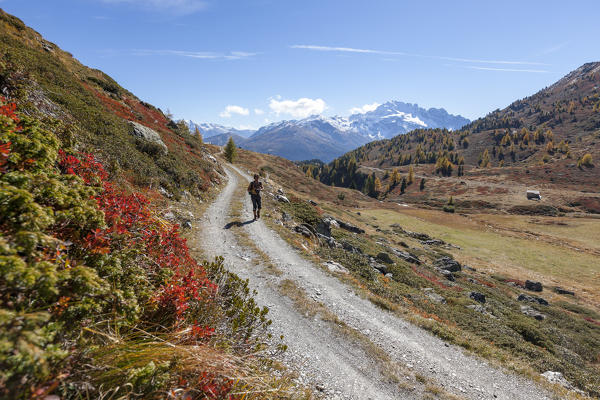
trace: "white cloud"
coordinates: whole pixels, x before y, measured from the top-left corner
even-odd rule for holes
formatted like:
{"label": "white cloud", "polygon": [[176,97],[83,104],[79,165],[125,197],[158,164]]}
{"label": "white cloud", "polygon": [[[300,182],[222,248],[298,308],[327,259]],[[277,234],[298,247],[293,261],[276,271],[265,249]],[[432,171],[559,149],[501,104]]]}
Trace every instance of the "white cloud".
{"label": "white cloud", "polygon": [[367,112],[373,111],[381,104],[379,103],[375,102],[371,104],[366,104],[361,107],[355,107],[350,109],[350,114],[366,113]]}
{"label": "white cloud", "polygon": [[255,114],[258,115],[263,115],[265,113],[264,110],[257,108],[255,108],[254,111]]}
{"label": "white cloud", "polygon": [[129,4],[143,8],[178,15],[187,15],[195,13],[203,9],[207,6],[207,2],[203,0],[101,0],[102,2],[112,4]]}
{"label": "white cloud", "polygon": [[325,101],[319,98],[320,99],[301,98],[297,100],[277,100],[271,97],[269,105],[269,108],[278,115],[283,114],[288,114],[297,118],[304,118],[316,114],[321,114],[327,107]]}
{"label": "white cloud", "polygon": [[256,130],[256,128],[250,125],[240,125],[236,128],[239,130]]}
{"label": "white cloud", "polygon": [[136,56],[176,56],[193,58],[197,59],[218,60],[238,60],[254,56],[258,53],[243,52],[239,51],[232,51],[228,53],[205,52],[195,51],[169,50],[157,50],[139,49],[137,50],[133,50],[132,54]]}
{"label": "white cloud", "polygon": [[244,116],[248,116],[249,114],[249,110],[240,106],[234,105],[230,105],[226,106],[225,110],[220,113],[219,116],[224,118],[228,118],[232,116],[232,114],[236,114]]}

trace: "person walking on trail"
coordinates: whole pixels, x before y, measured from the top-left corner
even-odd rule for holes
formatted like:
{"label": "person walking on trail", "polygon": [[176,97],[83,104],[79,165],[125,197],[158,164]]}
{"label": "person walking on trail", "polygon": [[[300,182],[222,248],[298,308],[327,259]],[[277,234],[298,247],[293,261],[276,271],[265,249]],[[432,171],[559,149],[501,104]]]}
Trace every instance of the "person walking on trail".
{"label": "person walking on trail", "polygon": [[253,206],[254,220],[260,218],[261,202],[261,198],[260,193],[263,188],[263,184],[259,180],[259,175],[254,173],[254,180],[249,184],[248,189],[248,193],[250,194]]}

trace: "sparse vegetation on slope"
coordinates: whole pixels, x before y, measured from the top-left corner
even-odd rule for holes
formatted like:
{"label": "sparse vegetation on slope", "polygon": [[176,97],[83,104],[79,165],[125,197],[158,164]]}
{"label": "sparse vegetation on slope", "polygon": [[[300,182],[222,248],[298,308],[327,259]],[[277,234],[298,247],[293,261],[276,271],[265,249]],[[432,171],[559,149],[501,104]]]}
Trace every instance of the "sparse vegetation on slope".
{"label": "sparse vegetation on slope", "polygon": [[[484,229],[489,223],[482,214],[482,225],[472,223],[467,226],[468,217],[444,214],[439,211],[409,209],[399,213],[395,205],[365,200],[352,206],[338,202],[335,196],[320,196],[330,190],[346,193],[347,189],[328,187],[302,194],[295,188],[302,188],[312,180],[301,170],[281,181],[284,172],[275,170],[282,166],[270,157],[253,155],[240,158],[246,167],[255,169],[267,161],[274,169],[270,177],[284,188],[291,203],[264,202],[272,210],[266,219],[281,235],[318,262],[336,261],[351,272],[351,278],[342,278],[362,289],[373,302],[414,322],[445,339],[530,376],[535,376],[548,370],[562,372],[572,383],[594,395],[600,393],[600,376],[597,371],[600,334],[595,296],[589,294],[600,284],[594,276],[594,264],[597,258],[593,249],[582,253],[580,243],[565,247],[563,239],[568,233],[555,232],[556,239],[537,240],[501,229],[498,233]],[[546,286],[540,295],[526,290],[525,280],[544,276],[547,280],[578,288],[576,299],[552,293]],[[329,216],[367,230],[365,234],[356,234],[330,224],[330,238],[316,237],[303,229],[294,229],[298,224],[310,224],[312,230],[324,234],[325,219]],[[550,305],[518,299],[521,294],[547,299]],[[461,269],[455,273],[443,269],[443,257],[450,257],[446,262]],[[443,204],[447,207],[454,207],[457,200],[446,197]],[[528,217],[511,216],[515,222]],[[536,313],[543,314],[543,321],[535,318]],[[487,271],[505,271],[504,276]],[[570,311],[576,302],[579,312]],[[570,267],[575,259],[578,268]],[[586,224],[595,224],[594,220],[586,220]],[[533,228],[524,227],[526,233]],[[454,264],[453,257],[461,261]],[[315,207],[308,200],[318,203]]]}
{"label": "sparse vegetation on slope", "polygon": [[165,398],[171,396],[194,399],[294,398],[293,386],[283,369],[269,357],[285,349],[267,335],[267,309],[258,308],[246,283],[225,269],[221,260],[199,263],[192,257],[178,225],[161,218],[163,206],[180,198],[206,197],[208,189],[220,182],[220,166],[199,137],[191,136],[186,125],[132,95],[104,73],[87,68],[18,20],[0,10],[0,88],[11,100],[0,99],[0,398],[44,398],[52,394],[65,398]]}
{"label": "sparse vegetation on slope", "polygon": [[[220,262],[199,264],[190,256],[185,240],[180,237],[178,228],[161,220],[142,194],[126,192],[107,180],[108,175],[93,156],[63,151],[57,137],[33,119],[14,112],[14,104],[4,104],[0,109],[0,195],[2,207],[0,222],[0,290],[1,308],[0,393],[13,399],[57,393],[67,398],[114,396],[125,397],[163,397],[169,390],[176,389],[194,398],[248,398],[247,392],[271,390],[270,382],[255,377],[270,370],[274,365],[260,354],[266,347],[267,310],[256,307],[245,282],[226,271]],[[249,356],[255,361],[244,361]]]}

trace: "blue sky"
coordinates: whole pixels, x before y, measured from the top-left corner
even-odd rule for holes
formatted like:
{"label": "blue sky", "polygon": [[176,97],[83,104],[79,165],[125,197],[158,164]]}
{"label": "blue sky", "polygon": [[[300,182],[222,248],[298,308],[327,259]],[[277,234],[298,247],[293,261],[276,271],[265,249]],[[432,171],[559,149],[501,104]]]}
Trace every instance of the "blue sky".
{"label": "blue sky", "polygon": [[348,115],[351,109],[366,109],[392,99],[419,104],[424,107],[442,107],[451,112],[473,119],[540,90],[587,61],[600,61],[600,1],[582,1],[439,1],[327,0],[313,1],[267,0],[0,0],[0,7],[16,16],[87,65],[104,71],[142,99],[173,113],[175,117],[239,127],[258,127],[272,121],[300,118],[311,113],[330,115]]}

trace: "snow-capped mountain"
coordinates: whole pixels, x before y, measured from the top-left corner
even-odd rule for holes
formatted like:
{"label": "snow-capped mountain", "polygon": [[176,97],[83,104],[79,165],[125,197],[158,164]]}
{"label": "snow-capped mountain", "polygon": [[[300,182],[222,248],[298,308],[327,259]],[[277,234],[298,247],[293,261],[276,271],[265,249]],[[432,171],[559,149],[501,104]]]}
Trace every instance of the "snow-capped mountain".
{"label": "snow-capped mountain", "polygon": [[224,135],[231,134],[243,137],[248,137],[255,133],[255,130],[248,130],[238,129],[231,127],[227,127],[222,125],[211,123],[196,123],[191,120],[190,119],[187,123],[191,132],[195,132],[196,127],[205,139],[211,137],[219,135]]}
{"label": "snow-capped mountain", "polygon": [[325,117],[316,115],[301,120],[283,121],[275,123],[262,127],[253,135],[241,144],[241,147],[249,150],[282,156],[291,160],[303,160],[316,158],[328,161],[371,140],[363,135],[351,129],[347,119],[339,117]]}
{"label": "snow-capped mountain", "polygon": [[449,114],[442,108],[438,109],[434,108],[426,109],[420,107],[416,104],[412,104],[395,101],[389,101],[379,106],[374,110],[366,113],[354,114],[349,117],[350,124],[353,129],[362,134],[376,138],[390,138],[410,131],[415,129],[426,128],[445,128],[455,130],[460,128],[471,121],[459,115],[453,115]]}
{"label": "snow-capped mountain", "polygon": [[394,101],[390,101],[369,112],[356,114],[345,117],[336,116],[330,117],[315,115],[299,120],[280,121],[262,127],[256,131],[242,131],[213,124],[197,124],[207,143],[223,145],[231,135],[238,146],[253,151],[277,155],[293,160],[320,159],[327,162],[357,147],[374,140],[389,138],[420,128],[446,128],[456,130],[471,121],[461,116],[448,114],[444,109],[424,109],[417,105]]}

